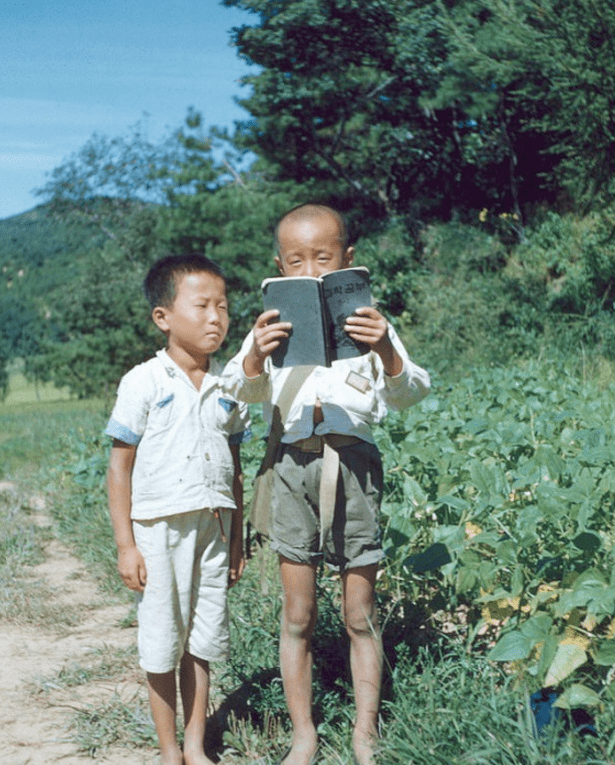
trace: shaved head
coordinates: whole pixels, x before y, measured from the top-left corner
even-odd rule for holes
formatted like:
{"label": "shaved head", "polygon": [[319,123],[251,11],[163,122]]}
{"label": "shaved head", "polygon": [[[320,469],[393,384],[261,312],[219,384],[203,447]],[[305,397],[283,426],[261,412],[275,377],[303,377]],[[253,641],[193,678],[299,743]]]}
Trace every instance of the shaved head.
{"label": "shaved head", "polygon": [[334,219],[338,228],[340,244],[343,250],[346,250],[348,246],[348,234],[345,222],[341,214],[334,209],[326,205],[311,203],[300,205],[292,209],[283,216],[278,223],[275,230],[275,247],[279,254],[279,231],[283,224],[290,223],[301,223],[307,221],[313,221],[318,218],[327,217]]}

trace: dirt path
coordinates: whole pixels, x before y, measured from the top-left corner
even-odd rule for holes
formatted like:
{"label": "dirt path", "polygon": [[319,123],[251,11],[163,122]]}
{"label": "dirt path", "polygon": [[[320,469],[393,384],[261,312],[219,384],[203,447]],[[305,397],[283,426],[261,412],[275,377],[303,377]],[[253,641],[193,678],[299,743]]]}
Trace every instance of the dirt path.
{"label": "dirt path", "polygon": [[[129,611],[126,605],[105,606],[94,582],[81,562],[55,539],[46,544],[46,561],[32,570],[34,580],[50,588],[54,605],[68,609],[78,606],[78,617],[73,625],[57,628],[0,623],[0,687],[3,693],[0,708],[0,764],[5,765],[87,765],[96,762],[112,765],[151,765],[158,762],[157,750],[145,748],[134,751],[121,746],[98,751],[92,756],[79,752],[71,729],[78,710],[90,710],[114,698],[129,702],[136,697],[146,699],[142,673],[130,662],[117,674],[102,680],[90,679],[83,684],[71,685],[57,680],[59,671],[92,664],[92,657],[105,650],[110,657],[118,648],[132,646],[136,640],[135,629],[119,626]],[[38,525],[49,525],[42,500],[34,498],[28,503],[38,511],[34,519]],[[0,484],[0,491],[12,491],[11,485]]]}

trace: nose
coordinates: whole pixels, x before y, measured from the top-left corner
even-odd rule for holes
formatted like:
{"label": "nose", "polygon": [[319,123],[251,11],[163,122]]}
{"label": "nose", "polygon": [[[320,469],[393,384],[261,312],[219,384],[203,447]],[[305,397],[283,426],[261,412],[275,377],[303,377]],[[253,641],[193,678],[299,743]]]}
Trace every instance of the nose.
{"label": "nose", "polygon": [[218,325],[222,323],[222,314],[221,310],[214,306],[213,305],[207,313],[207,317],[209,322],[213,324],[217,324]]}
{"label": "nose", "polygon": [[315,277],[320,275],[320,271],[317,263],[313,260],[309,260],[305,263],[304,274],[306,276]]}

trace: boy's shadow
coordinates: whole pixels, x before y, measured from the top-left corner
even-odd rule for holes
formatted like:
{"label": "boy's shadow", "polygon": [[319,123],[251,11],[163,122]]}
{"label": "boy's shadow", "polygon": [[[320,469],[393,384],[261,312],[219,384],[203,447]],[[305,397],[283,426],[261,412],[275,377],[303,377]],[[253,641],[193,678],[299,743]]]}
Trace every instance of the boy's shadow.
{"label": "boy's shadow", "polygon": [[216,763],[229,745],[224,741],[224,734],[233,730],[232,721],[248,721],[256,727],[264,730],[264,715],[258,710],[259,705],[255,703],[255,696],[262,694],[262,690],[271,686],[276,680],[280,680],[280,672],[278,667],[261,669],[245,679],[243,683],[224,699],[218,708],[208,717],[206,727],[206,738],[207,756]]}
{"label": "boy's shadow", "polygon": [[[325,596],[319,600],[320,612],[313,640],[314,721],[317,726],[327,717],[336,717],[336,711],[330,707],[336,704],[341,714],[353,699],[349,657],[349,641],[336,606]],[[278,666],[259,669],[246,679],[227,697],[207,720],[207,754],[214,761],[218,761],[229,744],[224,735],[233,732],[238,721],[246,721],[264,734],[272,718],[278,718],[283,726],[289,718],[281,695],[281,678]],[[433,639],[428,610],[408,599],[381,603],[384,657],[382,701],[391,701],[393,697],[393,676],[401,646],[412,653],[429,644]],[[382,706],[382,716],[386,719],[386,705]]]}

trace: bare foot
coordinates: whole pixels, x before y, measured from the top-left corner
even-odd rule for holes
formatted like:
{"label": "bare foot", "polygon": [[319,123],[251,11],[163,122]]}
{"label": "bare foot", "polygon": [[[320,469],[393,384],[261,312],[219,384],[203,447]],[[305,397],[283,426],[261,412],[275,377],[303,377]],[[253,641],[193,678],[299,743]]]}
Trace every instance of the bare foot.
{"label": "bare foot", "polygon": [[161,765],[184,765],[184,762],[181,750],[178,745],[177,747],[171,748],[167,751],[161,750]]}
{"label": "bare foot", "polygon": [[353,733],[353,749],[355,758],[357,765],[377,765],[374,757],[377,740],[374,735],[368,734],[361,730],[355,729]]}
{"label": "bare foot", "polygon": [[279,765],[312,765],[316,762],[318,750],[318,741],[316,736],[311,736],[304,739],[293,740],[292,748],[285,754],[283,759]]}
{"label": "bare foot", "polygon": [[202,750],[196,751],[191,751],[184,747],[184,757],[183,761],[184,765],[215,765],[205,754]]}

